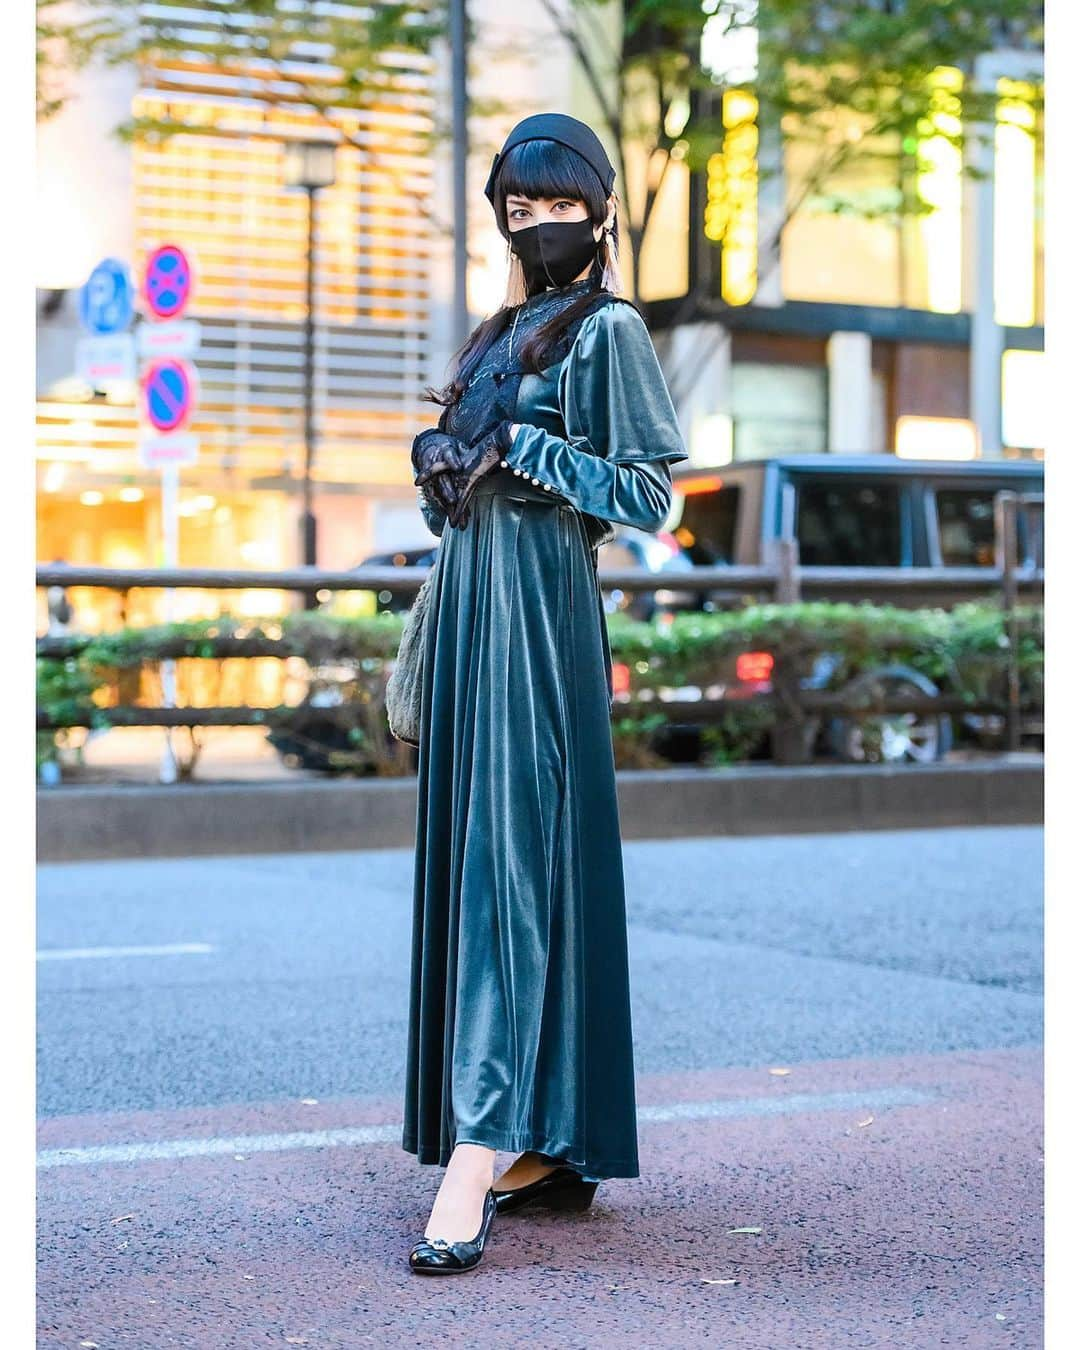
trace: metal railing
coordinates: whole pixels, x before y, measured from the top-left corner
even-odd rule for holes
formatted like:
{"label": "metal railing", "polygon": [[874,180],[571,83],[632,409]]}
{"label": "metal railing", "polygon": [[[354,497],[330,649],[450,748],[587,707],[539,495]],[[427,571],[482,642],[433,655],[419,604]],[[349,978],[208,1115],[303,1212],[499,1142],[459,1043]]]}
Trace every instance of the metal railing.
{"label": "metal railing", "polygon": [[[822,596],[937,604],[981,597],[999,596],[1005,614],[1007,639],[1007,703],[975,702],[945,694],[933,698],[893,693],[880,695],[862,714],[990,712],[1006,716],[1010,750],[1020,745],[1021,709],[1016,610],[1021,594],[1040,596],[1043,590],[1041,494],[997,493],[995,508],[997,546],[995,567],[887,568],[800,567],[795,541],[776,541],[767,564],[699,567],[691,571],[659,574],[640,568],[599,568],[600,587],[608,592],[697,592],[715,599],[755,596],[781,604]],[[91,587],[123,592],[139,589],[280,590],[311,597],[364,590],[397,597],[413,595],[430,571],[427,567],[364,566],[345,572],[306,567],[277,570],[111,568],[44,563],[37,568],[37,587]],[[287,724],[296,713],[295,707],[117,707],[99,709],[94,718],[114,726],[193,727]],[[807,716],[855,711],[841,692],[784,687],[779,681],[775,695],[756,695],[756,703]],[[285,643],[262,634],[215,639],[214,657],[284,657],[295,653]],[[675,716],[692,708],[693,720],[705,723],[719,719],[734,706],[747,707],[746,698],[702,699],[693,703],[640,701],[640,706]],[[93,635],[40,636],[37,654],[54,660],[78,653],[95,639]],[[1024,565],[1018,561],[1016,520],[1022,513],[1028,518],[1027,540],[1038,536],[1038,548]],[[174,647],[163,646],[155,658],[164,663],[190,654],[179,637]],[[39,716],[39,730],[57,729],[52,719]],[[90,725],[89,716],[65,721],[63,726]]]}

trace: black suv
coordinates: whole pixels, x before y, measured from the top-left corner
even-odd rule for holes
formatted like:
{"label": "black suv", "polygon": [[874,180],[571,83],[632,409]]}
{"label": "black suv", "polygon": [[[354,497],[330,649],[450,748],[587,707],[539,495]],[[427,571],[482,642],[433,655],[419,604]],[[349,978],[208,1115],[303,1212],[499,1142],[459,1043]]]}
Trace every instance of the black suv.
{"label": "black suv", "polygon": [[[695,565],[760,564],[768,557],[770,540],[796,539],[802,567],[991,567],[994,563],[994,496],[1002,489],[1041,494],[1045,478],[1040,461],[915,461],[888,455],[807,454],[734,464],[715,469],[679,465],[673,470],[675,535]],[[1019,561],[1034,561],[1042,547],[1020,520]]]}

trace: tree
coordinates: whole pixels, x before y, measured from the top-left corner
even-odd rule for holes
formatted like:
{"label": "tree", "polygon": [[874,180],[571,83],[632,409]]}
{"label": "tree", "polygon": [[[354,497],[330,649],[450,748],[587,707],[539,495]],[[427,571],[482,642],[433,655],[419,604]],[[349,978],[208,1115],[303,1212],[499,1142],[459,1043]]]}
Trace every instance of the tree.
{"label": "tree", "polygon": [[120,37],[112,7],[99,6],[79,12],[66,0],[36,0],[36,108],[38,121],[44,121],[58,113],[66,101],[72,76],[92,59],[96,52],[106,48]]}
{"label": "tree", "polygon": [[[641,253],[667,176],[676,163],[701,173],[712,155],[751,133],[770,149],[755,161],[756,182],[767,183],[791,148],[799,148],[802,174],[789,182],[763,254],[776,266],[783,227],[800,211],[831,211],[904,219],[931,208],[921,195],[920,133],[927,128],[960,151],[992,127],[995,99],[970,83],[939,78],[943,70],[969,77],[976,55],[1000,45],[1036,48],[1041,44],[1043,5],[1035,0],[710,0],[574,0],[569,9],[558,0],[539,0],[585,77],[614,151],[623,191],[622,222],[630,253],[633,294],[639,295]],[[155,69],[201,64],[256,82],[259,98],[271,104],[309,107],[345,140],[358,144],[345,116],[386,82],[392,56],[428,52],[447,27],[442,0],[312,0],[203,0],[197,11],[187,0],[83,0],[77,5],[38,0],[38,114],[48,117],[63,104],[63,77],[93,57]],[[893,188],[868,193],[843,182],[854,165],[874,165]],[[121,129],[125,135],[159,136],[191,129],[183,123],[133,118]],[[723,97],[729,92],[747,94],[754,121],[733,119]],[[481,118],[504,109],[473,101],[472,114]],[[438,123],[427,138],[432,149],[449,129]],[[440,232],[452,232],[453,222],[431,220]],[[418,209],[432,219],[429,203],[417,198]],[[700,297],[690,294],[684,312],[691,313]],[[722,220],[713,242],[726,243]]]}
{"label": "tree", "polygon": [[[725,118],[724,94],[745,93],[756,133],[773,145],[772,163],[759,161],[754,172],[763,180],[778,172],[786,148],[798,145],[806,169],[798,181],[786,183],[786,196],[765,251],[776,264],[782,230],[797,212],[809,209],[903,218],[932,208],[920,195],[919,139],[928,126],[961,152],[971,139],[989,135],[995,114],[995,98],[966,79],[941,78],[949,70],[969,77],[977,54],[1002,45],[1035,49],[1041,44],[1043,5],[1032,0],[969,0],[949,5],[936,0],[760,0],[622,0],[622,23],[601,22],[619,0],[579,0],[566,12],[553,0],[540,0],[574,55],[593,94],[619,161],[620,181],[629,186],[624,218],[633,256],[633,288],[638,294],[641,250],[667,173],[680,160],[692,172],[702,172],[711,156],[746,130],[748,120]],[[871,194],[842,188],[843,172],[855,163],[875,163],[896,186],[893,192]],[[685,312],[695,309],[698,296],[690,295]]]}

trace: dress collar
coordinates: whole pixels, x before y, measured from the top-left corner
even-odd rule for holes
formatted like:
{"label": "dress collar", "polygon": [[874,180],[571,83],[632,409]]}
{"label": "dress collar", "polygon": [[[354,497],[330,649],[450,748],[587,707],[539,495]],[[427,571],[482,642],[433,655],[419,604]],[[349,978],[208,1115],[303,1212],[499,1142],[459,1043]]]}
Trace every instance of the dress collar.
{"label": "dress collar", "polygon": [[571,298],[596,287],[592,277],[587,277],[560,287],[552,287],[526,299],[522,305],[523,309],[555,299],[556,297]]}

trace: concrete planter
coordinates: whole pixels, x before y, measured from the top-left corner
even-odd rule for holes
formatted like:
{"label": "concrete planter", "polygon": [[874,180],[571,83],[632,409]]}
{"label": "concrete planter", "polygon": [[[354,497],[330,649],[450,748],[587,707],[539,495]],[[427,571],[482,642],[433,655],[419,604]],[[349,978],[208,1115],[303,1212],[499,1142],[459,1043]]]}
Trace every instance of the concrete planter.
{"label": "concrete planter", "polygon": [[[689,768],[620,772],[617,776],[623,839],[812,832],[1041,822],[1043,805],[1043,762],[1040,756],[1025,755],[975,762],[929,766],[739,767],[708,770]],[[417,803],[414,778],[285,783],[189,784],[181,786],[61,786],[37,792],[38,857],[41,862],[412,847]]]}

